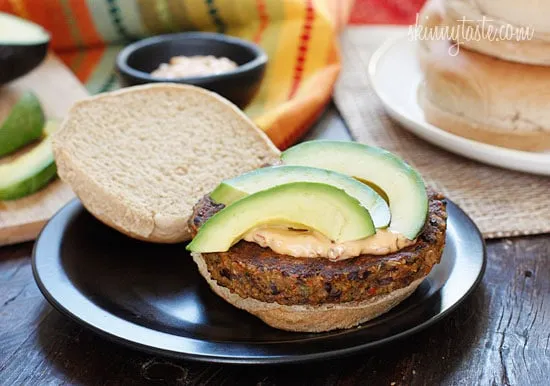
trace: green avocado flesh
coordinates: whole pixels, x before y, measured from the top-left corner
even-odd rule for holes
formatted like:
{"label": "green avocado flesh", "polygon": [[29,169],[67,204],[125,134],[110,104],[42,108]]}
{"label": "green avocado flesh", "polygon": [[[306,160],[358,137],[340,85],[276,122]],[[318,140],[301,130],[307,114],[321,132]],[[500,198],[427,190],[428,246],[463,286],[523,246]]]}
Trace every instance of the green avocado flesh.
{"label": "green avocado flesh", "polygon": [[0,200],[11,200],[20,198],[36,192],[47,184],[56,174],[56,169],[51,144],[51,134],[57,130],[57,122],[49,121],[44,129],[44,138],[38,145],[28,152],[16,158],[11,162],[0,164]]}
{"label": "green avocado flesh", "polygon": [[0,45],[29,45],[42,44],[49,41],[50,36],[42,27],[38,25],[10,14],[0,12]]}
{"label": "green avocado flesh", "polygon": [[242,238],[247,231],[261,225],[299,225],[307,229],[316,230],[335,242],[345,242],[368,237],[375,233],[375,228],[367,209],[361,206],[360,202],[347,194],[342,190],[330,185],[313,182],[295,182],[277,186],[251,194],[226,207],[214,215],[201,227],[191,243],[186,248],[191,251],[204,253],[228,251],[231,246]]}
{"label": "green avocado flesh", "polygon": [[0,125],[0,156],[8,154],[41,137],[45,119],[40,103],[36,96],[31,92],[25,92],[11,110],[9,114],[6,118]]}
{"label": "green avocado flesh", "polygon": [[390,229],[400,233],[411,240],[416,238],[423,228],[428,212],[428,198],[424,182],[418,172],[411,167],[398,157],[382,149],[353,142],[333,141],[312,141],[302,143],[291,148],[282,153],[281,158],[284,164],[291,165],[300,165],[332,170],[362,180],[369,181],[383,190],[387,196],[391,213]]}
{"label": "green avocado flesh", "polygon": [[390,210],[385,200],[370,187],[348,176],[333,171],[303,166],[272,166],[258,169],[229,180],[223,181],[210,195],[213,200],[227,206],[248,195],[279,185],[295,182],[315,182],[328,184],[343,190],[348,194],[358,200],[369,212],[376,228],[382,228],[388,226],[390,219]]}

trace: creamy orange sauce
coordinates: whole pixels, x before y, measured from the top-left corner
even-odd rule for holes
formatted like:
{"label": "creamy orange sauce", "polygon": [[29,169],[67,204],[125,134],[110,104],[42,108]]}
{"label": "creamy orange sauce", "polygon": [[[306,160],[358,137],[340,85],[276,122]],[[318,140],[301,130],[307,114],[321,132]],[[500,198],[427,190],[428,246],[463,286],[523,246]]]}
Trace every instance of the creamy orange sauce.
{"label": "creamy orange sauce", "polygon": [[268,247],[277,253],[296,257],[327,258],[332,261],[340,261],[365,254],[384,255],[396,252],[415,243],[417,240],[409,240],[404,236],[388,229],[378,229],[375,235],[363,239],[341,243],[335,243],[319,232],[307,230],[294,230],[287,227],[273,226],[261,226],[251,230],[244,235],[243,240],[256,243],[264,248]]}

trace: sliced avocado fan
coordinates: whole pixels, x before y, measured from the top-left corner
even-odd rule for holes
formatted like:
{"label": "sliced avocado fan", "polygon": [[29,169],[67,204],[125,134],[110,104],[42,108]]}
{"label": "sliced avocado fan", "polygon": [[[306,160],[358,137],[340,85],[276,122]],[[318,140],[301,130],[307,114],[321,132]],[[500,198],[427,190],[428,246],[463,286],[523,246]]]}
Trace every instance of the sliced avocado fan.
{"label": "sliced avocado fan", "polygon": [[235,202],[221,210],[208,220],[199,230],[192,242],[186,247],[189,251],[202,253],[227,251],[233,244],[240,240],[247,231],[261,225],[279,225],[298,224],[306,229],[316,230],[335,242],[343,242],[361,239],[373,235],[376,231],[368,210],[362,206],[356,198],[350,196],[343,190],[327,184],[314,182],[292,182],[253,193]]}
{"label": "sliced avocado fan", "polygon": [[331,170],[365,181],[383,191],[388,198],[391,217],[389,229],[400,233],[411,240],[415,239],[423,229],[428,213],[428,197],[424,181],[418,172],[397,156],[383,149],[355,142],[318,140],[306,142],[293,146],[282,153],[281,158],[285,165],[299,165]]}
{"label": "sliced avocado fan", "polygon": [[390,221],[390,211],[388,205],[381,196],[370,187],[351,177],[333,171],[303,166],[291,166],[284,165],[261,168],[224,181],[209,195],[212,199],[227,206],[236,201],[250,194],[282,184],[294,182],[312,182],[325,183],[337,187],[358,200],[369,212],[376,228],[382,228],[387,227]]}

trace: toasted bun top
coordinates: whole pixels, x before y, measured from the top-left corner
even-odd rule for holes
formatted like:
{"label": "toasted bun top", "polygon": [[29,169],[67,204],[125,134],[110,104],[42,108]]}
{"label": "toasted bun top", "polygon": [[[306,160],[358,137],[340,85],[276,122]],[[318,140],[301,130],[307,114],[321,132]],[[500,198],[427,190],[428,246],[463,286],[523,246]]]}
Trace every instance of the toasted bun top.
{"label": "toasted bun top", "polygon": [[60,177],[71,186],[86,208],[100,220],[133,237],[155,242],[177,242],[191,238],[186,222],[197,200],[212,189],[222,180],[261,166],[278,158],[279,152],[263,132],[254,125],[237,107],[218,95],[194,86],[170,84],[157,84],[128,88],[96,96],[75,104],[53,139],[54,152]]}

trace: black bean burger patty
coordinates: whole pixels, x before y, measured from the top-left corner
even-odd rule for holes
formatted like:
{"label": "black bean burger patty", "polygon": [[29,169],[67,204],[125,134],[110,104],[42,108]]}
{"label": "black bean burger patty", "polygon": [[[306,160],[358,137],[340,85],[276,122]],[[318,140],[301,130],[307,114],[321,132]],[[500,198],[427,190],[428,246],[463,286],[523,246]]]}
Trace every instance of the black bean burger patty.
{"label": "black bean burger patty", "polygon": [[[269,249],[250,242],[240,241],[227,252],[207,253],[202,254],[212,278],[220,285],[225,287],[244,298],[250,297],[265,302],[275,302],[286,305],[337,303],[364,300],[402,288],[427,275],[435,264],[439,263],[445,242],[446,219],[447,215],[444,197],[437,193],[429,192],[429,214],[423,230],[415,244],[395,253],[381,256],[371,255],[364,255],[336,262],[332,262],[323,258],[300,258],[278,254]],[[224,207],[214,203],[207,195],[196,205],[194,215],[190,220],[190,225],[194,233],[206,220],[205,212],[211,216]]]}

